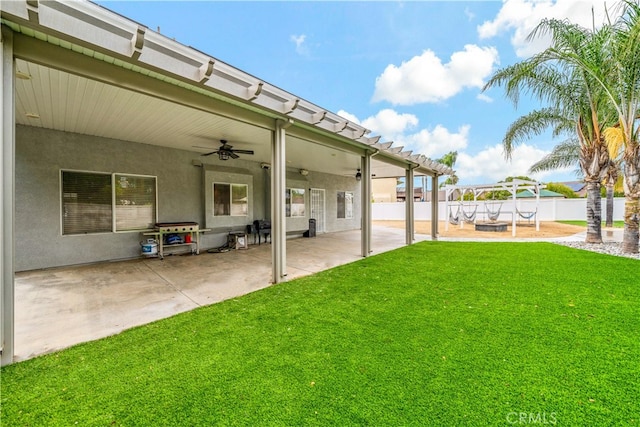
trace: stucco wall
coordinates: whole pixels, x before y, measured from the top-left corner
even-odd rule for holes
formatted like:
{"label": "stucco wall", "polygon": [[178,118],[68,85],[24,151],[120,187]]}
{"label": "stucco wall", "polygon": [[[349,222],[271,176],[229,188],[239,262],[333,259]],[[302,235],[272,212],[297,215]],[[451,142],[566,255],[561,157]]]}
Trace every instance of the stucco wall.
{"label": "stucco wall", "polygon": [[[238,228],[243,224],[230,223],[225,219],[206,221],[207,203],[211,189],[205,171],[219,171],[218,178],[229,172],[228,168],[245,171],[245,181],[251,185],[250,215],[247,224],[256,219],[264,219],[270,216],[269,198],[270,172],[261,168],[258,162],[241,159],[223,162],[213,158],[202,159],[196,153],[142,144],[23,126],[16,127],[16,222],[15,227],[16,271],[139,257],[142,237],[138,232],[109,233],[63,236],[61,232],[60,170],[69,170],[148,175],[157,176],[158,222],[194,221],[215,228],[217,232],[202,235],[202,248],[218,247],[226,241],[226,231],[229,227]],[[326,196],[326,232],[360,228],[360,185],[353,178],[330,175],[311,171],[306,178],[291,170],[287,175],[287,187],[305,188],[306,217],[287,219],[287,230],[299,230],[307,227],[310,210],[309,188],[324,188]],[[354,219],[337,219],[336,191],[352,191],[354,195]],[[192,164],[194,158],[208,162],[203,168]]]}

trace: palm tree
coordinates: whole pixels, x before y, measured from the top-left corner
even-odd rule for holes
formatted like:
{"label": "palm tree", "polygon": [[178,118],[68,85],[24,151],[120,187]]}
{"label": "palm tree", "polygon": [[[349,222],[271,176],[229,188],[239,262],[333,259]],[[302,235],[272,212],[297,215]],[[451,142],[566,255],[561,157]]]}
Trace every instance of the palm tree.
{"label": "palm tree", "polygon": [[[453,151],[444,155],[440,159],[434,160],[439,163],[447,166],[452,169],[457,161],[457,155],[458,155],[457,151]],[[459,179],[457,175],[456,175],[454,171],[445,181],[440,184],[440,187],[444,187],[446,185],[453,185],[457,184]]]}
{"label": "palm tree", "polygon": [[[573,138],[565,141],[554,147],[552,151],[530,167],[529,173],[535,173],[579,165],[576,171],[577,176],[583,179],[582,172],[579,167],[580,161],[580,145],[577,139]],[[606,189],[606,208],[605,223],[606,227],[613,227],[614,193],[619,180],[621,169],[619,150],[616,145],[616,141],[610,141],[610,137],[609,128],[604,131],[606,144],[609,151],[610,163],[603,183]]]}
{"label": "palm tree", "polygon": [[[592,32],[566,21],[544,20],[529,37],[535,38],[542,28],[548,29],[552,36],[552,46],[545,51],[521,62],[497,71],[486,84],[483,90],[498,85],[504,85],[507,97],[517,106],[521,91],[525,91],[549,106],[529,113],[519,118],[509,127],[503,140],[506,158],[510,158],[515,145],[533,135],[538,135],[551,127],[554,136],[566,134],[572,135],[578,146],[580,167],[587,186],[587,230],[586,243],[602,243],[600,186],[608,170],[609,158],[603,132],[611,123],[601,87],[589,74],[576,67],[568,67],[561,61],[547,61],[547,51],[554,48],[569,51],[576,57],[584,58],[595,66],[602,61],[601,49],[607,39],[601,32]],[[553,161],[564,161],[560,155],[572,151],[571,142],[566,142],[555,148]]]}
{"label": "palm tree", "polygon": [[[542,62],[554,62],[581,73],[597,83],[608,100],[609,107],[615,111],[621,139],[624,147],[622,157],[624,168],[625,212],[625,224],[622,250],[626,253],[638,253],[640,214],[640,130],[638,125],[640,104],[640,5],[639,1],[623,0],[620,18],[614,24],[605,25],[597,34],[603,41],[600,52],[593,52],[593,56],[576,55],[574,51],[562,45],[554,46],[544,51],[538,59]],[[558,21],[548,20],[538,26],[539,33],[550,33],[554,36]]]}
{"label": "palm tree", "polygon": [[640,117],[640,3],[627,0],[624,4],[624,11],[614,27],[614,37],[612,62],[615,66],[616,72],[612,74],[618,78],[610,81],[603,76],[602,84],[607,90],[617,111],[623,145],[622,160],[624,167],[625,210],[624,217],[625,221],[622,250],[626,253],[639,253],[640,199],[640,127],[638,123]]}

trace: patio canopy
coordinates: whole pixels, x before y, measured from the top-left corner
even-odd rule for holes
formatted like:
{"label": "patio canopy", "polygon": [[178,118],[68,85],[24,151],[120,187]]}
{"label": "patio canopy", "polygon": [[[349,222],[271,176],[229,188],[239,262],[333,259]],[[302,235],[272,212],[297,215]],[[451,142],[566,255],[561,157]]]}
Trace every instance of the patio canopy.
{"label": "patio canopy", "polygon": [[[0,3],[2,32],[0,77],[2,81],[2,130],[0,142],[3,153],[0,175],[2,239],[0,248],[2,284],[2,362],[7,363],[11,337],[14,269],[15,143],[16,124],[177,149],[193,152],[195,165],[200,155],[218,148],[220,139],[231,141],[235,148],[254,151],[252,160],[268,164],[272,171],[271,194],[273,282],[278,282],[286,276],[286,243],[284,209],[286,169],[290,164],[300,169],[354,177],[359,171],[362,179],[362,255],[370,253],[371,216],[371,176],[384,177],[405,176],[410,182],[416,174],[430,176],[437,192],[437,178],[454,172],[421,154],[405,150],[370,134],[369,130],[315,104],[228,64],[198,49],[186,46],[143,25],[88,1],[47,1],[15,0]],[[413,239],[413,206],[407,204],[407,244]]]}

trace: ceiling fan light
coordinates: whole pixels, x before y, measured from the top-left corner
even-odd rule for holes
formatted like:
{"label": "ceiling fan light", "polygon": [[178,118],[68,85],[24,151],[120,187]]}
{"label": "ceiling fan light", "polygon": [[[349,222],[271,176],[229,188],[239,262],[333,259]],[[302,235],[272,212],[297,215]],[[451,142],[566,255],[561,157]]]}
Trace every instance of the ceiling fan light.
{"label": "ceiling fan light", "polygon": [[219,160],[228,160],[230,157],[229,153],[225,151],[221,150],[218,153]]}

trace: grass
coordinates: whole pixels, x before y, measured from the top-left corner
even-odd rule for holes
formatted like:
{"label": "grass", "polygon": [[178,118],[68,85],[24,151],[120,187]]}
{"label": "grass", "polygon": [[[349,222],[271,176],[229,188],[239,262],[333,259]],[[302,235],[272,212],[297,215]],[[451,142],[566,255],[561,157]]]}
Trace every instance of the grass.
{"label": "grass", "polygon": [[[587,221],[585,220],[560,220],[556,222],[565,224],[574,225],[585,227],[587,227]],[[617,221],[613,221],[613,227],[616,228],[624,228],[624,221],[622,220],[615,220]],[[604,220],[601,224],[604,228],[606,223]]]}
{"label": "grass", "polygon": [[608,256],[545,243],[493,243],[425,242],[407,247],[124,332],[115,336],[2,368],[1,375],[2,424],[9,426],[102,425],[144,426],[184,425],[383,426],[398,425],[479,426],[529,423],[568,425],[637,425],[640,421],[640,292],[637,260]]}

